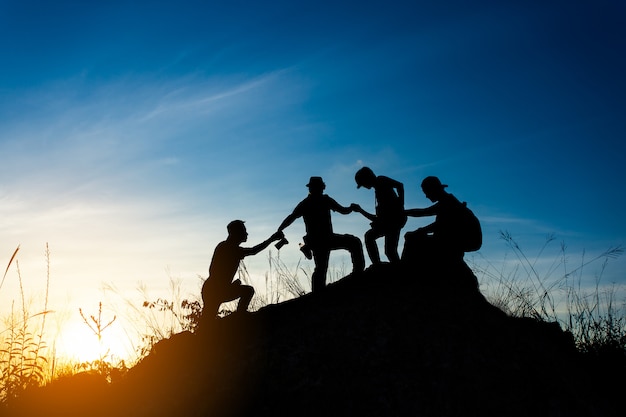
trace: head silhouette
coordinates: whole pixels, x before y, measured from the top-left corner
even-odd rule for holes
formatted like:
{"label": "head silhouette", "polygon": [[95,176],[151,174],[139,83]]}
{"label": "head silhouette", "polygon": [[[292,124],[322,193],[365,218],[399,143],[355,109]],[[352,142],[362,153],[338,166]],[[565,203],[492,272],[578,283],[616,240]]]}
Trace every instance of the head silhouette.
{"label": "head silhouette", "polygon": [[360,188],[362,186],[369,189],[375,184],[376,176],[372,170],[368,167],[363,167],[357,171],[355,175],[355,180],[357,184],[357,188]]}
{"label": "head silhouette", "polygon": [[228,237],[231,240],[233,240],[239,243],[244,242],[247,240],[248,233],[244,224],[244,221],[240,220],[234,220],[227,225]]}
{"label": "head silhouette", "polygon": [[306,186],[309,188],[309,192],[312,194],[322,194],[322,193],[325,188],[325,184],[323,181],[322,177],[314,176],[310,178],[309,182]]}
{"label": "head silhouette", "polygon": [[446,193],[444,189],[449,185],[442,184],[438,177],[432,176],[428,176],[422,181],[421,186],[422,189],[427,198],[434,202],[438,201]]}

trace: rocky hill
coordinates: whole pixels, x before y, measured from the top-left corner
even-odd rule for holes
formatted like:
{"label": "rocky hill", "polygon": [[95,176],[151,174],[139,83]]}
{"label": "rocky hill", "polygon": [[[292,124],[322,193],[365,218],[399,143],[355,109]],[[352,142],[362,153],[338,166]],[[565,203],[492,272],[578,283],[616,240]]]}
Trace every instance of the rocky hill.
{"label": "rocky hill", "polygon": [[251,313],[215,319],[194,334],[183,333],[157,343],[150,354],[119,381],[108,384],[95,375],[78,375],[30,392],[7,412],[18,416],[282,416],[622,416],[621,400],[624,390],[624,362],[607,362],[577,354],[571,337],[554,324],[509,317],[483,299],[472,272],[463,264],[427,270],[388,265],[333,283],[324,294],[307,295]]}

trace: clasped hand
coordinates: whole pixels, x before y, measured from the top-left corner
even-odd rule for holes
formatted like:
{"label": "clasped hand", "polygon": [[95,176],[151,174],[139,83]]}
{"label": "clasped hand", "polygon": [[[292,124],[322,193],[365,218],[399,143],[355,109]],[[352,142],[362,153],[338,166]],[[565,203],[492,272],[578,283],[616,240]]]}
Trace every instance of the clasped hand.
{"label": "clasped hand", "polygon": [[285,236],[283,232],[281,231],[277,231],[272,235],[270,239],[273,241],[278,240],[280,240],[284,238]]}

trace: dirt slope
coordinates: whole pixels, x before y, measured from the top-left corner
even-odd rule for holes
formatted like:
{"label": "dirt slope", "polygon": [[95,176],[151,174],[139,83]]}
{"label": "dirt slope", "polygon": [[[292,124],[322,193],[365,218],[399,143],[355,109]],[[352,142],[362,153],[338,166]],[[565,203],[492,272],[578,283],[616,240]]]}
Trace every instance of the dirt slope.
{"label": "dirt slope", "polygon": [[[213,321],[196,334],[184,333],[158,343],[149,356],[131,370],[122,381],[107,385],[95,376],[78,376],[32,392],[10,411],[10,415],[154,416],[474,416],[602,416],[621,415],[618,404],[623,391],[623,361],[611,369],[576,353],[572,339],[556,325],[511,318],[486,302],[479,292],[473,275],[464,264],[437,268],[427,271],[409,267],[385,265],[356,277],[349,276],[330,286],[323,295],[311,294],[240,316],[234,315]],[[612,372],[622,372],[622,377],[616,380]]]}

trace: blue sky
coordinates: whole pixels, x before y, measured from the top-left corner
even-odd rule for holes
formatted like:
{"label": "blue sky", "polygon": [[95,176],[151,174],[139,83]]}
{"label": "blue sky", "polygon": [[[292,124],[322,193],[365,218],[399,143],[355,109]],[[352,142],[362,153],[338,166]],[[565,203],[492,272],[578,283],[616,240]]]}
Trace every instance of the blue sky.
{"label": "blue sky", "polygon": [[[530,255],[535,256],[549,234],[566,243],[574,264],[584,249],[588,257],[625,242],[626,180],[626,5],[613,1],[449,1],[269,2],[141,1],[128,2],[0,1],[0,251],[7,261],[18,243],[24,285],[39,292],[45,275],[44,243],[50,243],[52,267],[51,292],[69,306],[96,307],[102,282],[112,282],[123,292],[133,291],[139,281],[158,292],[171,276],[181,279],[189,293],[199,292],[199,275],[206,276],[213,248],[225,235],[225,225],[234,218],[246,220],[252,245],[266,238],[305,195],[309,175],[324,176],[328,193],[344,205],[355,202],[372,211],[374,192],[355,188],[354,173],[363,165],[405,183],[407,208],[429,205],[418,186],[425,175],[437,175],[481,217],[486,239],[480,256],[497,263],[508,249],[497,233],[507,229]],[[281,258],[294,265],[301,256],[296,247],[305,231],[300,221],[286,230],[291,244],[281,250]],[[363,235],[369,222],[355,215],[334,217],[336,232]],[[624,258],[612,260],[606,273],[609,280],[624,282]],[[248,261],[250,270],[261,277],[267,269],[266,253]],[[15,296],[16,276],[10,275],[0,292],[3,301]],[[430,219],[411,219],[406,231],[426,224]]]}

